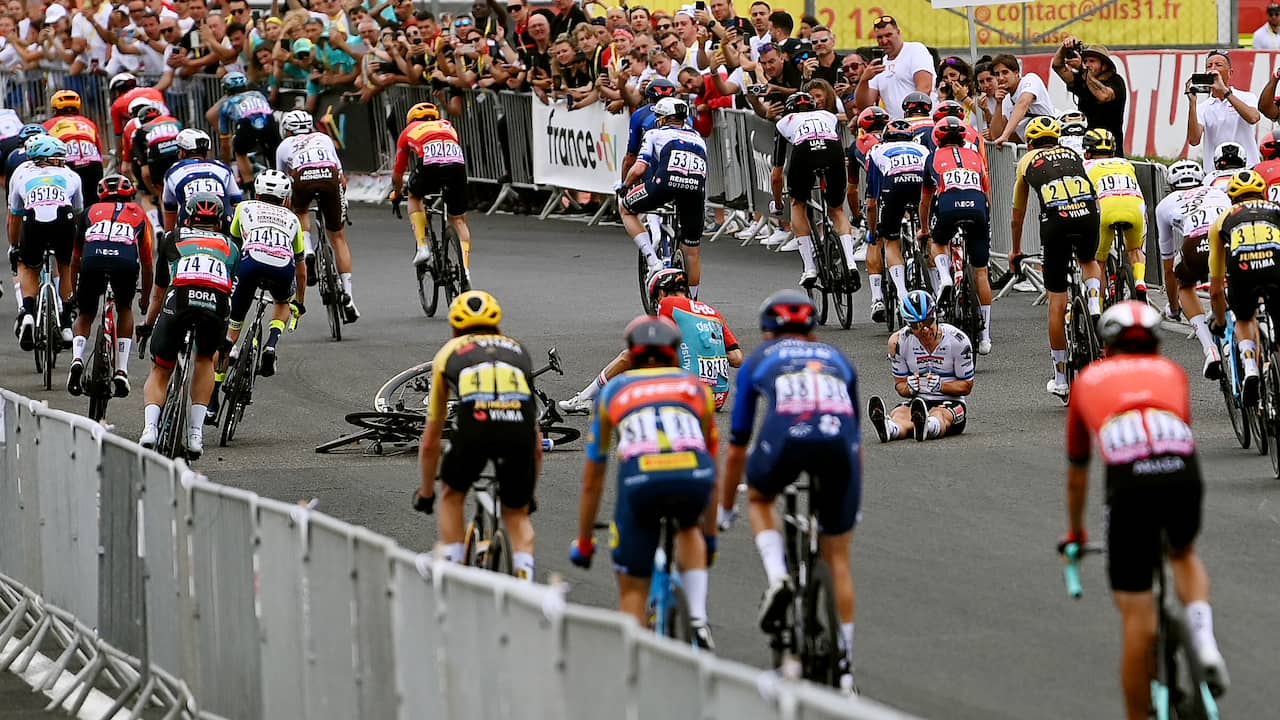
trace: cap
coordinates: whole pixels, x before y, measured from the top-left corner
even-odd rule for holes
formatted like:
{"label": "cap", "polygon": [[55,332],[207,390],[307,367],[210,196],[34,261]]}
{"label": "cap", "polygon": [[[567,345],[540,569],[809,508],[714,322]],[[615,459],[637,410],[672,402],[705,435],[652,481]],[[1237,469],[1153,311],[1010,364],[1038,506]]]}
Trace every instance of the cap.
{"label": "cap", "polygon": [[67,17],[67,11],[65,7],[57,4],[53,4],[46,10],[44,20],[45,24],[53,24]]}
{"label": "cap", "polygon": [[1082,57],[1086,57],[1091,55],[1100,59],[1103,63],[1107,65],[1114,71],[1116,67],[1115,63],[1110,54],[1108,49],[1104,46],[1099,44],[1093,44],[1085,47],[1081,52]]}
{"label": "cap", "polygon": [[311,53],[314,51],[314,45],[308,38],[300,38],[292,42],[291,49],[292,54],[297,55],[304,52]]}

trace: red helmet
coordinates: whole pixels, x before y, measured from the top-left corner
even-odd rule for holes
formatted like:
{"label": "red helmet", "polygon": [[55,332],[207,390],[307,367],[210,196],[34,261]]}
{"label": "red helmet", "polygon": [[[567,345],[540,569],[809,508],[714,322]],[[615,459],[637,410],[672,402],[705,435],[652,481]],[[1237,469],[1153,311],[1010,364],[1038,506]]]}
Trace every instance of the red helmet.
{"label": "red helmet", "polygon": [[160,107],[154,104],[144,107],[140,112],[138,119],[139,123],[144,125],[162,116],[163,114]]}
{"label": "red helmet", "polygon": [[928,116],[933,108],[933,103],[931,98],[927,94],[916,91],[907,95],[902,104],[902,109],[905,117],[919,117]]}
{"label": "red helmet", "polygon": [[104,177],[97,185],[97,194],[100,200],[105,201],[114,199],[123,202],[131,200],[136,194],[136,188],[128,177],[118,174],[114,174]]}
{"label": "red helmet", "polygon": [[963,119],[965,114],[964,108],[962,104],[954,100],[947,100],[939,103],[933,110],[932,118],[935,123],[948,116]]}
{"label": "red helmet", "polygon": [[966,139],[968,127],[961,119],[953,116],[945,116],[936,123],[932,132],[932,137],[935,145],[939,147],[951,145],[963,145]]}
{"label": "red helmet", "polygon": [[633,361],[638,361],[651,358],[661,365],[675,366],[679,364],[679,348],[682,342],[682,335],[678,326],[669,318],[641,315],[632,320],[626,327],[624,336],[627,347]]}
{"label": "red helmet", "polygon": [[1270,160],[1280,158],[1280,129],[1276,129],[1269,133],[1260,144],[1260,154],[1264,160]]}
{"label": "red helmet", "polygon": [[891,119],[888,113],[884,109],[877,106],[870,106],[861,111],[857,118],[857,124],[860,129],[867,132],[880,132]]}

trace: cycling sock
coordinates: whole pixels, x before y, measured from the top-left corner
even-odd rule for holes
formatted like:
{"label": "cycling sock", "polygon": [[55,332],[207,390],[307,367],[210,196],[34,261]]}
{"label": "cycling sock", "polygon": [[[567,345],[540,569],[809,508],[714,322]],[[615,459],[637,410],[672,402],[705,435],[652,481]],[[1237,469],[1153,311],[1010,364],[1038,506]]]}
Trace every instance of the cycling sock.
{"label": "cycling sock", "polygon": [[951,258],[949,254],[944,252],[934,258],[934,264],[940,280],[942,284],[948,285],[952,284],[952,271]]}
{"label": "cycling sock", "polygon": [[161,414],[161,406],[157,404],[147,404],[144,408],[144,426],[149,427],[154,427],[158,426]]}
{"label": "cycling sock", "polygon": [[277,345],[285,326],[285,321],[273,319],[270,324],[268,338],[266,342],[267,347],[275,348]]}
{"label": "cycling sock", "polygon": [[940,419],[931,416],[927,418],[925,431],[926,437],[930,439],[940,437],[942,433],[942,427]]}
{"label": "cycling sock", "polygon": [[[215,371],[214,377],[215,383],[215,390],[224,382],[227,374],[225,371]],[[229,365],[233,363],[236,358],[232,357]]]}
{"label": "cycling sock", "polygon": [[784,541],[781,533],[776,530],[765,530],[755,535],[755,543],[761,557],[768,582],[772,585],[786,578],[787,572],[784,550]]}
{"label": "cycling sock", "polygon": [[991,336],[991,305],[987,304],[985,305],[980,305],[980,309],[984,324],[982,335],[982,338],[989,341]]}
{"label": "cycling sock", "polygon": [[587,399],[594,399],[602,388],[607,384],[609,380],[602,371],[590,384],[578,394]]}
{"label": "cycling sock", "polygon": [[1133,269],[1136,287],[1145,288],[1146,284],[1145,279],[1146,265],[1145,261],[1141,262],[1133,263]]}
{"label": "cycling sock", "polygon": [[654,251],[649,232],[642,232],[633,237],[633,241],[641,253],[643,253],[651,266],[655,266],[661,264]]}
{"label": "cycling sock", "polygon": [[23,299],[20,279],[15,275],[13,278],[13,297],[16,299],[18,311],[23,309]]}
{"label": "cycling sock", "polygon": [[854,629],[855,623],[841,623],[840,630],[843,639],[850,670],[854,664]]}
{"label": "cycling sock", "polygon": [[312,238],[312,234],[308,231],[304,231],[303,233],[304,255],[313,255],[315,251]]}
{"label": "cycling sock", "polygon": [[807,274],[816,272],[813,246],[811,235],[800,235],[795,238],[798,244],[799,253],[801,257],[803,266],[803,271]]}
{"label": "cycling sock", "polygon": [[891,265],[889,268],[891,278],[897,292],[899,298],[907,298],[908,291],[905,280],[905,265],[901,264],[897,265]]}
{"label": "cycling sock", "polygon": [[1097,315],[1101,313],[1100,298],[1100,293],[1101,283],[1100,279],[1089,278],[1085,280],[1087,292],[1087,301],[1088,311],[1090,315]]}
{"label": "cycling sock", "polygon": [[852,234],[846,234],[839,237],[847,265],[852,268],[855,264],[854,256],[855,250],[855,242]]}
{"label": "cycling sock", "polygon": [[1213,632],[1213,623],[1211,606],[1205,601],[1196,601],[1186,604],[1186,613],[1189,626],[1197,649],[1206,644],[1217,645]]}
{"label": "cycling sock", "polygon": [[36,303],[35,297],[22,297],[22,312],[28,315],[35,315]]}
{"label": "cycling sock", "polygon": [[133,342],[133,338],[122,338],[117,340],[116,357],[117,372],[128,374],[128,362]]}
{"label": "cycling sock", "polygon": [[942,278],[940,273],[936,267],[930,267],[928,270],[931,287],[940,290],[942,286]]}
{"label": "cycling sock", "polygon": [[701,569],[683,571],[680,575],[689,609],[690,620],[696,621],[707,621],[708,572],[705,568]]}
{"label": "cycling sock", "polygon": [[73,359],[76,360],[83,361],[86,347],[87,345],[87,337],[78,335],[73,338],[72,344],[73,354]]}
{"label": "cycling sock", "polygon": [[870,273],[868,278],[871,290],[871,297],[873,301],[883,301],[882,275],[879,273]]}
{"label": "cycling sock", "polygon": [[534,579],[534,558],[531,553],[515,552],[512,556],[512,565],[517,577],[531,581]]}
{"label": "cycling sock", "polygon": [[425,211],[411,212],[409,218],[416,244],[423,247],[426,241],[427,216]]}
{"label": "cycling sock", "polygon": [[192,435],[201,434],[204,423],[208,410],[207,405],[193,403],[190,409],[190,430]]}
{"label": "cycling sock", "polygon": [[464,555],[464,547],[463,543],[451,543],[442,545],[442,555],[447,562],[458,563],[462,562]]}
{"label": "cycling sock", "polygon": [[1065,367],[1067,352],[1065,349],[1061,350],[1051,349],[1051,354],[1055,379],[1055,383],[1060,386],[1067,384],[1067,379],[1065,373]]}
{"label": "cycling sock", "polygon": [[1208,324],[1208,315],[1203,313],[1189,319],[1205,355],[1211,355],[1216,348],[1216,343],[1210,330]]}
{"label": "cycling sock", "polygon": [[1244,372],[1246,376],[1253,375],[1258,375],[1257,349],[1255,341],[1249,340],[1240,340],[1238,346],[1241,356],[1241,360]]}
{"label": "cycling sock", "polygon": [[349,272],[345,273],[340,273],[340,280],[344,292],[349,298],[353,295],[352,288],[352,273]]}

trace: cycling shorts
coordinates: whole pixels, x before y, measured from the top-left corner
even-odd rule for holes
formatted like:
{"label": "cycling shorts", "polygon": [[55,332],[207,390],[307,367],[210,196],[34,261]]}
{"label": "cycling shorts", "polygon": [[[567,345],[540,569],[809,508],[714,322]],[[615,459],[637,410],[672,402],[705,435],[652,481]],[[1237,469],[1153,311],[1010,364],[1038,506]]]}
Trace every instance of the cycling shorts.
{"label": "cycling shorts", "polygon": [[[1122,592],[1145,592],[1151,590],[1153,572],[1161,561],[1164,537],[1175,553],[1191,546],[1199,532],[1202,512],[1203,484],[1196,456],[1170,455],[1140,460],[1128,465],[1107,467],[1107,560],[1111,589]],[[1159,468],[1158,472],[1143,472],[1144,468]]]}
{"label": "cycling shorts", "polygon": [[[344,190],[335,170],[331,176],[318,179],[294,179],[291,201],[291,207],[295,212],[304,213],[309,209],[313,202],[317,204],[326,230],[331,233],[340,231],[343,227],[343,204]],[[303,178],[309,170],[302,170]]]}
{"label": "cycling shorts", "polygon": [[1131,251],[1143,249],[1145,243],[1146,223],[1146,208],[1142,199],[1135,197],[1113,197],[1099,200],[1100,216],[1100,238],[1096,257],[1101,262],[1105,262],[1111,251],[1114,239],[1114,232],[1112,225],[1120,223],[1128,226],[1122,229],[1126,249]]}
{"label": "cycling shorts", "polygon": [[793,148],[786,176],[788,191],[793,201],[807,202],[811,196],[812,190],[818,181],[816,176],[819,169],[825,169],[825,190],[823,195],[829,209],[841,208],[845,202],[848,182],[845,169],[845,159],[839,141],[827,141],[817,148],[810,147],[808,142]]}
{"label": "cycling shorts", "polygon": [[193,331],[193,345],[195,354],[202,357],[210,357],[220,348],[225,334],[229,300],[226,294],[205,287],[170,287],[166,294],[163,307],[154,327],[150,343],[152,358],[158,367],[167,368],[173,367],[181,350],[185,332],[189,329]]}
{"label": "cycling shorts", "polygon": [[1227,293],[1228,305],[1238,322],[1249,322],[1255,318],[1259,298],[1265,299],[1269,308],[1280,307],[1275,303],[1280,303],[1280,265],[1258,270],[1246,270],[1239,267],[1241,263],[1231,260],[1228,266],[1228,286]]}
{"label": "cycling shorts", "polygon": [[667,516],[671,517],[682,530],[696,526],[702,514],[711,504],[711,497],[714,487],[714,477],[709,473],[707,478],[681,477],[670,477],[639,482],[630,482],[631,478],[620,478],[618,496],[611,533],[612,558],[616,572],[639,578],[651,577],[654,567],[654,557],[660,541],[662,519]]}
{"label": "cycling shorts", "polygon": [[161,156],[153,159],[149,159],[147,165],[149,171],[151,182],[158,188],[163,188],[164,180],[165,175],[172,165],[178,161],[178,156],[176,154],[169,156]]}
{"label": "cycling shorts", "polygon": [[878,211],[877,236],[868,242],[872,242],[882,239],[892,240],[899,239],[902,223],[908,211],[914,212],[918,211],[923,183],[922,179],[917,182],[902,180],[886,184],[881,190],[877,199]]}
{"label": "cycling shorts", "polygon": [[253,303],[258,288],[265,290],[274,303],[288,303],[294,296],[296,271],[293,263],[283,266],[272,266],[259,262],[248,256],[244,256],[241,261],[230,303],[230,319],[237,322],[243,321]]}
{"label": "cycling shorts", "polygon": [[1208,282],[1210,276],[1208,259],[1209,255],[1209,233],[1204,233],[1198,237],[1192,238],[1184,238],[1174,269],[1174,273],[1178,281],[1179,288],[1186,289],[1194,289],[1198,284]]}
{"label": "cycling shorts", "polygon": [[533,498],[536,481],[536,436],[532,425],[523,423],[509,427],[488,426],[481,432],[467,433],[455,430],[441,464],[441,479],[450,488],[460,493],[466,493],[475,482],[491,460],[494,465],[494,475],[498,485],[499,500],[504,507],[515,509],[527,507]]}
{"label": "cycling shorts", "polygon": [[1047,291],[1057,293],[1067,292],[1068,287],[1067,277],[1070,259],[1073,253],[1080,262],[1090,261],[1096,258],[1099,233],[1099,215],[1091,212],[1077,218],[1042,217],[1040,224],[1040,235],[1042,247],[1044,282]]}
{"label": "cycling shorts", "polygon": [[965,193],[947,193],[935,196],[934,205],[930,218],[930,230],[933,243],[946,247],[960,225],[965,224],[965,252],[973,268],[985,268],[989,264],[991,240],[990,211],[985,197],[981,192]]}
{"label": "cycling shorts", "polygon": [[468,179],[465,163],[423,165],[418,162],[411,171],[407,180],[406,187],[410,195],[419,198],[438,193],[443,197],[446,213],[451,216],[460,216],[465,214],[467,209],[467,185]]}
{"label": "cycling shorts", "polygon": [[269,165],[273,162],[278,147],[281,141],[274,116],[258,116],[265,117],[265,125],[261,127],[255,127],[254,122],[255,118],[243,118],[238,121],[232,135],[232,147],[235,154],[239,156],[250,154],[256,150],[263,153],[260,158],[264,165]]}
{"label": "cycling shorts", "polygon": [[101,162],[90,162],[82,165],[70,167],[81,180],[84,206],[87,208],[98,201],[97,187],[104,175],[104,170]]}
{"label": "cycling shorts", "polygon": [[137,285],[140,269],[137,261],[129,258],[97,255],[87,251],[81,263],[76,290],[77,304],[81,313],[91,318],[96,315],[99,300],[109,284],[118,307],[130,307],[137,293]]}
{"label": "cycling shorts", "polygon": [[69,207],[59,208],[57,219],[47,222],[36,221],[32,213],[28,212],[23,222],[19,250],[19,258],[22,264],[32,269],[39,269],[43,264],[46,250],[51,248],[59,265],[67,265],[71,262],[75,239],[79,231],[73,210]]}
{"label": "cycling shorts", "polygon": [[703,192],[680,190],[673,190],[649,176],[645,181],[630,188],[622,200],[623,207],[630,212],[637,214],[653,212],[669,202],[674,203],[679,219],[681,244],[690,247],[699,247],[704,225],[705,196]]}
{"label": "cycling shorts", "polygon": [[[952,414],[952,423],[945,436],[952,436],[962,434],[967,424],[967,406],[964,399],[924,399],[927,409],[931,411],[936,408],[944,408]],[[911,402],[907,401],[897,404],[901,408],[910,408]]]}
{"label": "cycling shorts", "polygon": [[[811,506],[816,507],[821,533],[835,535],[850,531],[858,523],[862,489],[857,440],[836,436],[805,441],[789,438],[767,444],[758,441],[749,456],[746,474],[748,486],[768,497],[775,497],[797,480],[801,472],[808,473],[810,480]],[[819,490],[813,496],[815,484]]]}

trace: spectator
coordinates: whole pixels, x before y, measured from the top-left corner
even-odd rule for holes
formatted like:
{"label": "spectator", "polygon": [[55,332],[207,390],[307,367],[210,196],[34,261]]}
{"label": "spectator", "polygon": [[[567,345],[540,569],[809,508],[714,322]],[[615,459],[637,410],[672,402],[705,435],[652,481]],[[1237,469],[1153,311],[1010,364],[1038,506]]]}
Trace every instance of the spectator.
{"label": "spectator", "polygon": [[606,27],[611,34],[620,29],[625,29],[629,28],[629,23],[626,8],[619,6],[606,9]]}
{"label": "spectator", "polygon": [[589,21],[584,12],[577,4],[575,0],[552,0],[552,7],[555,12],[555,19],[552,23],[552,32],[557,38],[564,34],[569,33],[579,24]]}
{"label": "spectator", "polygon": [[683,66],[692,66],[697,67],[696,52],[699,42],[699,30],[701,26],[696,22],[692,10],[682,9],[673,14],[673,31],[678,38],[684,51],[683,55],[673,53],[663,45],[667,42],[661,32],[657,36],[659,43],[677,63]]}
{"label": "spectator", "polygon": [[540,13],[533,13],[529,21],[529,32],[533,42],[521,55],[521,62],[526,70],[526,81],[545,103],[547,92],[551,89],[553,80],[550,36],[551,26],[547,15]]}
{"label": "spectator", "polygon": [[508,19],[507,10],[492,0],[475,0],[472,5],[472,15],[477,28],[485,38],[497,38],[500,31],[505,32],[505,27]]}
{"label": "spectator", "polygon": [[825,81],[833,86],[840,81],[843,57],[835,51],[835,35],[828,27],[819,24],[812,27],[809,37],[817,62],[811,76]]}
{"label": "spectator", "polygon": [[573,33],[577,50],[586,58],[588,71],[593,82],[604,73],[604,56],[605,48],[601,47],[592,25],[584,23],[577,26]]}
{"label": "spectator", "polygon": [[799,38],[804,39],[811,40],[811,36],[813,29],[819,25],[818,19],[810,15],[802,15],[800,22]]}
{"label": "spectator", "polygon": [[224,44],[230,51],[230,55],[223,55],[221,64],[224,72],[244,72],[248,62],[248,31],[246,27],[238,22],[234,21],[227,25]]}
{"label": "spectator", "polygon": [[[136,55],[137,65],[129,69],[133,72],[140,72],[150,74],[162,74],[167,69],[166,60],[170,53],[171,46],[158,14],[148,8],[144,12],[138,29],[132,40],[120,36],[115,46],[114,52],[129,55]],[[176,28],[177,20],[166,20],[168,28]]]}
{"label": "spectator", "polygon": [[719,75],[716,71],[705,75],[696,69],[687,67],[678,72],[679,83],[684,91],[692,96],[691,106],[695,110],[694,127],[704,138],[711,136],[715,108],[732,108],[734,101],[733,95],[723,95],[712,78],[712,74]]}
{"label": "spectator", "polygon": [[43,53],[43,57],[39,65],[41,69],[56,72],[66,72],[77,55],[71,46],[69,13],[63,5],[53,4],[46,10],[43,26],[39,32]]}
{"label": "spectator", "polygon": [[250,83],[255,86],[262,87],[267,87],[274,78],[276,69],[271,47],[265,38],[256,41],[246,73]]}
{"label": "spectator", "polygon": [[650,14],[647,8],[638,6],[629,9],[629,15],[630,26],[634,33],[638,34],[643,33],[652,33],[653,27]]}
{"label": "spectator", "polygon": [[1246,160],[1249,168],[1259,162],[1259,150],[1254,127],[1260,119],[1258,97],[1244,90],[1233,88],[1230,84],[1231,58],[1224,50],[1209,51],[1206,61],[1206,72],[1215,74],[1214,83],[1206,98],[1197,103],[1189,78],[1185,88],[1190,101],[1186,139],[1189,145],[1200,146],[1206,171],[1212,171],[1212,157],[1215,149],[1224,142],[1237,142],[1246,150]]}
{"label": "spectator", "polygon": [[902,102],[911,92],[933,93],[935,81],[935,64],[927,48],[919,42],[904,42],[900,28],[892,16],[884,15],[875,19],[873,26],[873,37],[880,49],[885,51],[884,57],[873,60],[864,71],[857,92],[857,103],[859,110],[881,101],[892,119],[903,118]]}
{"label": "spectator", "polygon": [[841,108],[847,117],[855,117],[857,113],[856,101],[856,91],[862,74],[867,64],[866,58],[857,52],[853,52],[843,57],[841,68],[841,76],[834,87]]}
{"label": "spectator", "polygon": [[251,11],[246,0],[229,0],[225,5],[227,15],[230,20],[228,31],[228,35],[231,35],[231,26],[237,24],[242,28],[247,35],[252,29],[254,25]]}
{"label": "spectator", "polygon": [[615,71],[620,71],[624,60],[629,57],[630,52],[633,47],[633,42],[634,35],[628,27],[621,27],[612,31],[610,45],[606,49],[603,57],[606,66],[611,68]]}
{"label": "spectator", "polygon": [[508,25],[511,31],[506,36],[512,38],[511,45],[519,52],[523,52],[526,47],[533,44],[533,40],[528,31],[528,21],[531,16],[528,5],[525,4],[525,0],[512,0],[505,6],[509,21]]}
{"label": "spectator", "polygon": [[770,19],[772,14],[771,6],[767,2],[759,1],[752,3],[750,7],[750,21],[754,33],[748,40],[752,59],[756,59],[758,55],[758,49],[761,44],[772,43],[772,27]]}
{"label": "spectator", "polygon": [[1040,116],[1051,116],[1056,118],[1058,114],[1043,80],[1034,73],[1022,74],[1018,60],[1010,54],[1000,54],[992,60],[992,70],[1006,93],[1002,102],[1001,115],[994,117],[990,127],[993,142],[1001,143],[1021,140],[1027,124],[1034,118]]}
{"label": "spectator", "polygon": [[101,16],[101,22],[105,25],[112,9],[110,2],[102,2],[95,12],[93,0],[87,0],[81,10],[74,13],[71,24],[71,41],[73,50],[78,54],[69,71],[74,75],[86,72],[94,74],[105,74],[111,47],[97,32],[98,16]]}
{"label": "spectator", "polygon": [[664,78],[678,84],[680,66],[673,61],[669,54],[660,48],[655,47],[649,53],[648,64],[650,69],[646,75],[641,75],[641,87],[645,86],[655,78],[659,77]]}
{"label": "spectator", "polygon": [[[1000,85],[992,67],[990,58],[984,56],[975,67],[975,74],[979,95],[976,101],[980,116],[975,116],[975,127],[981,130],[987,130],[995,117],[1003,115],[1003,98],[1007,94]],[[991,139],[988,132],[985,137]]]}
{"label": "spectator", "polygon": [[[769,16],[771,45],[778,46],[791,36],[794,30],[795,25],[792,16],[784,11],[774,11]],[[757,47],[757,58],[759,54],[759,44]]]}
{"label": "spectator", "polygon": [[[658,36],[657,45],[677,66],[677,70],[682,67],[692,67],[697,68],[697,63],[692,61],[691,48],[685,45],[681,37],[672,31]],[[687,15],[678,15],[676,21],[678,26],[680,18],[687,18]]]}
{"label": "spectator", "polygon": [[671,17],[666,13],[661,11],[657,11],[652,15],[653,29],[649,34],[656,37],[674,30],[673,21]]}
{"label": "spectator", "polygon": [[976,94],[972,69],[966,61],[956,56],[951,56],[942,60],[939,64],[937,70],[935,101],[953,100],[964,103],[961,95],[970,98]]}
{"label": "spectator", "polygon": [[756,112],[767,119],[774,120],[781,116],[783,104],[788,96],[797,91],[802,83],[800,72],[792,63],[787,62],[778,48],[768,45],[760,47],[759,66],[767,87],[764,95],[750,94],[748,100]]}
{"label": "spectator", "polygon": [[39,51],[27,51],[16,34],[16,24],[12,16],[0,16],[0,72],[11,73],[22,71],[27,65],[29,56],[32,63]]}
{"label": "spectator", "polygon": [[1272,2],[1266,7],[1267,21],[1253,33],[1252,46],[1253,50],[1280,50],[1280,3]]}
{"label": "spectator", "polygon": [[1052,61],[1052,66],[1076,98],[1077,109],[1084,114],[1089,126],[1105,128],[1123,143],[1124,136],[1124,123],[1128,92],[1125,82],[1116,71],[1116,66],[1106,47],[1099,45],[1084,47],[1076,38],[1068,36],[1057,50]]}

